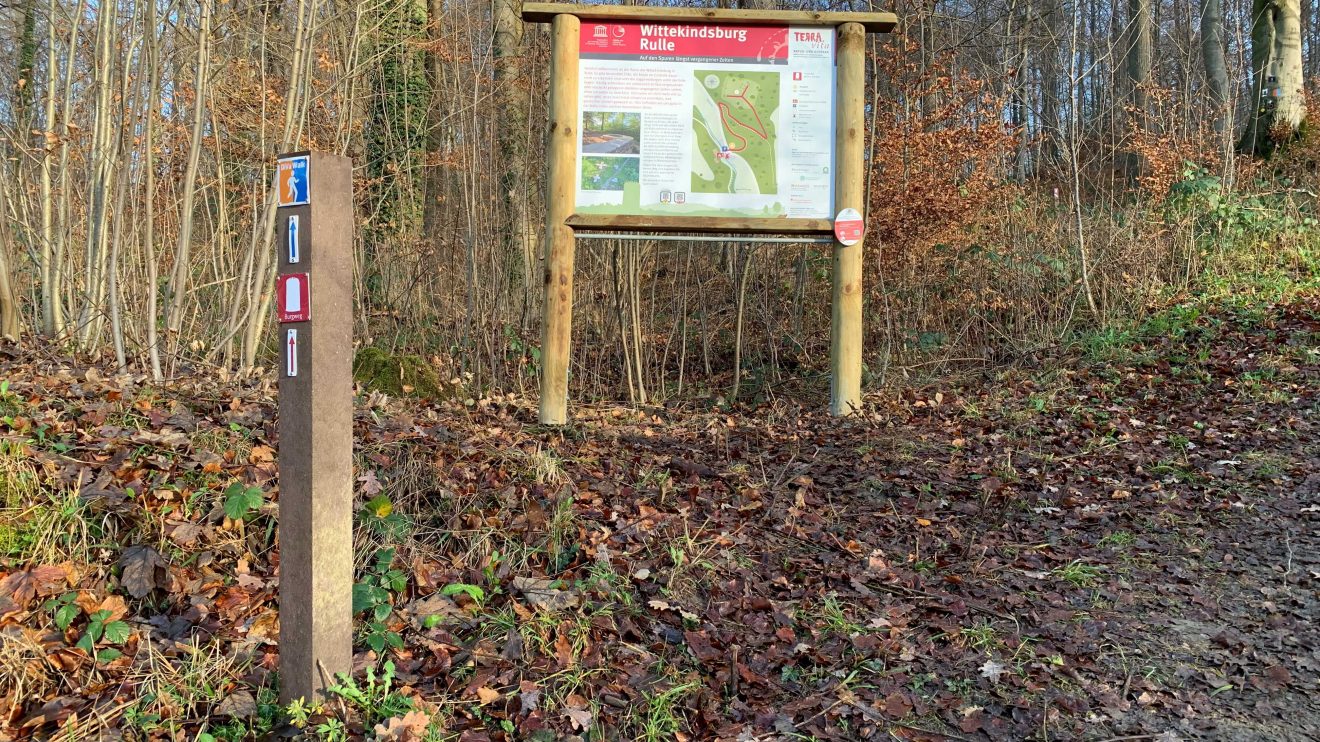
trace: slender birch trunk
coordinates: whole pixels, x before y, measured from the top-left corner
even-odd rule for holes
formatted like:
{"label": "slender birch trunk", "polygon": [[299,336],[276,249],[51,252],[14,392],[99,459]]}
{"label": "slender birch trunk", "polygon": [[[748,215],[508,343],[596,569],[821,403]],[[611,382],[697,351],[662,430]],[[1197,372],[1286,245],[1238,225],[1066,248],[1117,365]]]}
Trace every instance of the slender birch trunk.
{"label": "slender birch trunk", "polygon": [[148,72],[147,88],[149,99],[146,107],[143,140],[143,167],[144,173],[143,198],[145,202],[144,229],[143,239],[147,274],[147,286],[145,330],[147,353],[153,381],[159,381],[163,378],[158,333],[158,317],[159,281],[155,239],[155,122],[159,112],[160,64],[156,2],[147,2],[147,30],[145,38]]}
{"label": "slender birch trunk", "polygon": [[190,147],[185,173],[180,211],[180,223],[173,270],[166,293],[165,318],[173,355],[179,341],[178,334],[182,328],[182,317],[191,269],[190,258],[194,215],[193,211],[204,124],[206,120],[205,102],[206,98],[210,63],[212,0],[202,0],[194,85],[193,116]]}

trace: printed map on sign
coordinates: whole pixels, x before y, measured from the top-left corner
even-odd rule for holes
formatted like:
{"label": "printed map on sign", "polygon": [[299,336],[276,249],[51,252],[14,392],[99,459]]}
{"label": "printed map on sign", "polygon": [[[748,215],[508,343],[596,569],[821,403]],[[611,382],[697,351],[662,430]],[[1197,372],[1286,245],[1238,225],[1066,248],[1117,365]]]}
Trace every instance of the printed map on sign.
{"label": "printed map on sign", "polygon": [[832,28],[681,23],[583,23],[579,51],[580,95],[576,209],[579,214],[829,219],[833,214],[834,63],[835,35]]}
{"label": "printed map on sign", "polygon": [[777,134],[775,123],[779,105],[779,73],[709,70],[696,70],[695,75],[693,132],[694,138],[692,191],[697,193],[746,194],[777,194]]}

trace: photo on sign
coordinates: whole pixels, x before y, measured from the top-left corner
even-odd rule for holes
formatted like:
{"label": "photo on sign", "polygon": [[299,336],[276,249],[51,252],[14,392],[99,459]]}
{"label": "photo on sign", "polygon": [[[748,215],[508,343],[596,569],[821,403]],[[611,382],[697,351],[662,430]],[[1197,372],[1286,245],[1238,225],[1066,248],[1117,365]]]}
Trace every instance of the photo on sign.
{"label": "photo on sign", "polygon": [[583,190],[594,191],[623,191],[626,184],[638,182],[640,177],[640,157],[583,156],[582,161],[582,170],[581,185]]}
{"label": "photo on sign", "polygon": [[634,112],[615,112],[587,111],[583,113],[582,128],[582,153],[591,154],[636,155],[640,153],[641,141],[641,114]]}

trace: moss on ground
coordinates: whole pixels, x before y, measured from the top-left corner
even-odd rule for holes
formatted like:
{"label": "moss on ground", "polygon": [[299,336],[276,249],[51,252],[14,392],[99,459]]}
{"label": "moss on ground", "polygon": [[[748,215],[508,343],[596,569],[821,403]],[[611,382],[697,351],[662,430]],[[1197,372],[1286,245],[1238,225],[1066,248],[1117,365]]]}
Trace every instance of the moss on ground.
{"label": "moss on ground", "polygon": [[437,399],[450,396],[436,371],[429,362],[417,355],[395,355],[375,347],[365,347],[356,353],[353,364],[354,379],[368,388],[396,396],[410,395],[418,397]]}

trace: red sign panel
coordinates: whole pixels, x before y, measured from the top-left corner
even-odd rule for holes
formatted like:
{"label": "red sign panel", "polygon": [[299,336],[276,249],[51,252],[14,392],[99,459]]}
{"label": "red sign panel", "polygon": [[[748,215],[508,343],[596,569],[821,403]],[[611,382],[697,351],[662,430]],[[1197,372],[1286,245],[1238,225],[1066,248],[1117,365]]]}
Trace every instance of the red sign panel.
{"label": "red sign panel", "polygon": [[307,273],[295,273],[278,276],[276,303],[279,323],[307,322],[310,318],[310,287]]}
{"label": "red sign panel", "polygon": [[[662,59],[678,61],[709,61],[787,64],[790,28],[785,27],[672,23],[650,23],[636,22],[598,23],[584,22],[581,27],[580,56],[619,59]],[[827,29],[793,30],[798,33],[833,33]]]}

